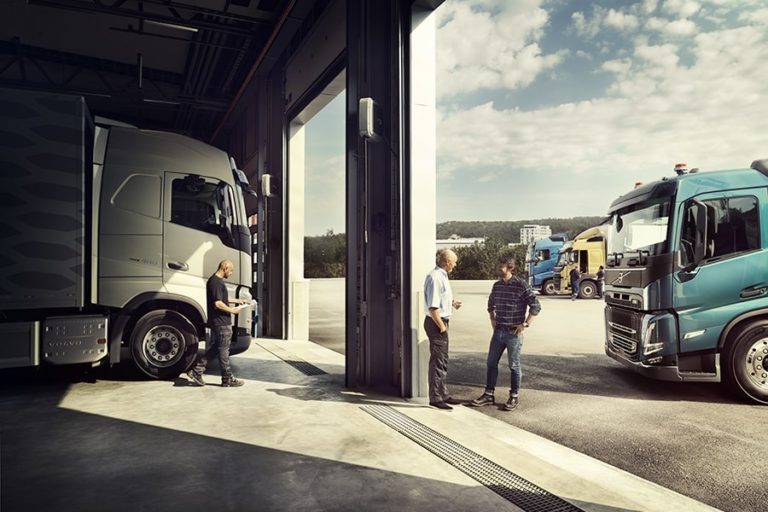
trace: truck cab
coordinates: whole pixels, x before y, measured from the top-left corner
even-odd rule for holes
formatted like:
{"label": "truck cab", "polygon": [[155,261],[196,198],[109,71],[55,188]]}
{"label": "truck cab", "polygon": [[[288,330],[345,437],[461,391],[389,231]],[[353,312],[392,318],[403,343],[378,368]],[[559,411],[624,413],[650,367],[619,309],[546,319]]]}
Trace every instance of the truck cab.
{"label": "truck cab", "polygon": [[526,258],[526,264],[528,273],[529,285],[534,289],[545,295],[551,295],[555,293],[554,276],[553,269],[558,258],[559,251],[565,242],[567,237],[563,234],[550,235],[549,237],[531,242],[528,246]]}
{"label": "truck cab", "polygon": [[556,263],[553,269],[554,275],[554,286],[556,294],[571,294],[572,290],[569,275],[573,268],[578,269],[581,276],[579,283],[579,298],[592,299],[598,294],[597,272],[600,266],[605,266],[605,239],[602,227],[594,227],[586,230],[575,237],[572,243],[566,243],[561,249]]}
{"label": "truck cab", "polygon": [[768,403],[768,246],[768,160],[756,161],[747,169],[682,174],[645,185],[615,200],[609,210],[611,217],[606,275],[605,350],[608,356],[644,375],[662,380],[724,382],[740,396],[762,403]]}
{"label": "truck cab", "polygon": [[[230,297],[251,301],[252,271],[251,241],[243,194],[252,193],[245,175],[224,151],[180,134],[147,130],[92,116],[83,97],[36,91],[0,89],[5,108],[0,111],[0,130],[15,134],[0,153],[0,189],[5,207],[0,262],[0,368],[52,365],[118,363],[127,358],[143,373],[154,378],[173,378],[190,367],[197,354],[199,340],[208,338],[206,282],[224,259],[233,261],[236,273],[227,281]],[[251,344],[253,310],[235,316],[232,353],[242,352]]]}

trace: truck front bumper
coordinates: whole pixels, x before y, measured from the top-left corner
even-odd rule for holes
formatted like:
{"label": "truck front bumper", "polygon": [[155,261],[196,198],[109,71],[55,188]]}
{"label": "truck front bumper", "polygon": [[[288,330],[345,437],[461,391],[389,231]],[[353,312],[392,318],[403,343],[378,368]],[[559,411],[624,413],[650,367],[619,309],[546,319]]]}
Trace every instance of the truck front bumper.
{"label": "truck front bumper", "polygon": [[606,344],[605,351],[608,356],[625,366],[644,376],[658,380],[669,381],[684,381],[683,377],[679,373],[677,366],[665,366],[647,365],[642,362],[629,360],[620,353],[613,350],[609,344]]}

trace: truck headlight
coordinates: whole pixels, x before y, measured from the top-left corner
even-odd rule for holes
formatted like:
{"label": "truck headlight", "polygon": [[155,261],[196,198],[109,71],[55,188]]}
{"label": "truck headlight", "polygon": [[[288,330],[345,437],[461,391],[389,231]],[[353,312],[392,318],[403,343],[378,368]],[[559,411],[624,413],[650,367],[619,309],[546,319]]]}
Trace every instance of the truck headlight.
{"label": "truck headlight", "polygon": [[658,340],[657,322],[650,322],[645,333],[643,347],[643,355],[649,355],[661,351],[663,348],[663,342]]}

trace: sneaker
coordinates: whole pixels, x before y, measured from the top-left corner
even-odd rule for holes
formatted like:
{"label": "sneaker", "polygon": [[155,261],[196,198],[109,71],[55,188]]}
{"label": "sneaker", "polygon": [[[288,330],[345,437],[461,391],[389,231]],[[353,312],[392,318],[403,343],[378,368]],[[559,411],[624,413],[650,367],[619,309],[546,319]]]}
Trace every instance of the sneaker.
{"label": "sneaker", "polygon": [[495,398],[493,394],[487,393],[483,393],[481,396],[473,400],[466,405],[473,407],[478,407],[486,405],[491,405],[495,403]]}
{"label": "sneaker", "polygon": [[519,401],[517,396],[513,396],[511,394],[510,396],[503,408],[503,410],[508,411],[510,411],[514,409],[518,406]]}
{"label": "sneaker", "polygon": [[231,377],[231,378],[226,380],[222,380],[222,382],[221,386],[224,387],[239,387],[244,385],[244,381]]}
{"label": "sneaker", "polygon": [[205,386],[205,382],[203,378],[202,374],[199,373],[193,370],[189,370],[186,374],[189,379],[195,384],[199,386]]}
{"label": "sneaker", "polygon": [[449,410],[453,409],[453,407],[445,402],[446,401],[441,401],[437,402],[430,402],[430,406],[432,406],[439,409]]}

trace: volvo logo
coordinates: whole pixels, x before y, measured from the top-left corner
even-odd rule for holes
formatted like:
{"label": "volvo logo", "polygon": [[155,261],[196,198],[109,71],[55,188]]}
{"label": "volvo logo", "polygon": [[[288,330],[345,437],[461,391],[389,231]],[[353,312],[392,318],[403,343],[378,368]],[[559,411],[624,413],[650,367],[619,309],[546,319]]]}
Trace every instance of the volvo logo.
{"label": "volvo logo", "polygon": [[632,271],[628,271],[626,272],[620,272],[618,276],[611,284],[623,284],[623,279],[628,276],[631,272]]}

